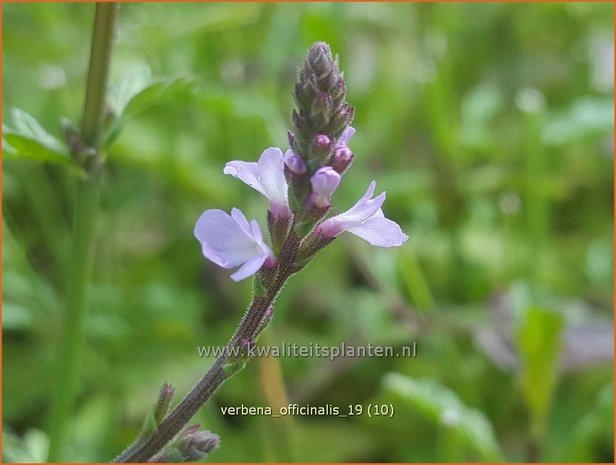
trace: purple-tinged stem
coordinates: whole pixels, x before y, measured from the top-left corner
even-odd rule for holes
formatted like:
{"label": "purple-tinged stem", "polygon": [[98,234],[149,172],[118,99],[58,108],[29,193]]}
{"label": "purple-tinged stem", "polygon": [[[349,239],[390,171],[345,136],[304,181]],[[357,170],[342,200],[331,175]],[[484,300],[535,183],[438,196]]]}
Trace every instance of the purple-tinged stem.
{"label": "purple-tinged stem", "polygon": [[113,461],[119,463],[141,463],[146,462],[158,453],[168,442],[172,440],[200,409],[224,383],[232,375],[226,372],[224,368],[229,356],[241,348],[242,341],[254,341],[263,327],[263,320],[268,317],[268,311],[286,282],[295,271],[294,265],[300,241],[294,233],[290,233],[283,246],[277,262],[275,279],[268,288],[263,296],[255,296],[223,353],[184,398],[169,414],[160,424],[157,430],[147,438],[139,440],[128,448]]}

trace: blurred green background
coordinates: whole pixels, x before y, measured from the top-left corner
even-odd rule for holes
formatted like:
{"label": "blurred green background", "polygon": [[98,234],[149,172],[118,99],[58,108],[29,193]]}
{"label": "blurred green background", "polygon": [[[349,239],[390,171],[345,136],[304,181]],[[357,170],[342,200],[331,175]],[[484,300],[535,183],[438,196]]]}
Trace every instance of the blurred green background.
{"label": "blurred green background", "polygon": [[[226,272],[205,260],[191,230],[203,209],[239,207],[264,225],[266,199],[221,172],[227,160],[254,160],[271,145],[285,148],[296,68],[313,41],[327,41],[338,55],[349,87],[348,99],[356,108],[355,163],[333,199],[338,211],[350,207],[374,178],[387,195],[385,214],[400,223],[410,239],[401,249],[379,250],[348,234],[338,239],[286,287],[277,304],[275,318],[262,343],[389,344],[399,348],[417,342],[416,359],[254,359],[194,419],[223,438],[211,461],[613,461],[613,4],[254,4],[142,4],[122,4],[109,107],[116,114],[104,177],[84,363],[66,460],[108,461],[133,440],[162,383],[168,380],[182,397],[212,361],[197,357],[196,345],[224,345],[250,299],[251,282],[233,283]],[[81,113],[94,5],[88,4],[3,4],[3,12],[3,258],[3,461],[44,461],[55,352],[60,334],[75,173],[62,142],[61,118],[78,123]],[[317,405],[393,404],[394,418],[359,416],[350,418],[222,416],[220,406],[289,404]]]}

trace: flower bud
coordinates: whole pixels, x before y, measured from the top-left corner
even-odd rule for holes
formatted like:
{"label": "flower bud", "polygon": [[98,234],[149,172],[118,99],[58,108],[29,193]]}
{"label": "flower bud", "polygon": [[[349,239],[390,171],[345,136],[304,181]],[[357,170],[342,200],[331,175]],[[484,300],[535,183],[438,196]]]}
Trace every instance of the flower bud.
{"label": "flower bud", "polygon": [[333,107],[333,103],[332,98],[328,94],[324,92],[320,92],[317,96],[312,106],[312,115],[322,115],[326,121],[328,120],[332,111]]}
{"label": "flower bud", "polygon": [[349,148],[344,146],[345,147],[340,147],[335,150],[334,155],[331,163],[332,167],[337,173],[342,174],[347,170],[354,158],[354,156],[352,152]]}
{"label": "flower bud", "polygon": [[175,390],[170,384],[164,383],[161,389],[156,407],[155,406],[154,416],[157,424],[160,424],[165,417],[169,408],[170,403],[174,394]]}
{"label": "flower bud", "polygon": [[306,140],[306,136],[310,134],[310,128],[306,119],[306,118],[301,115],[295,110],[293,110],[292,115],[292,122],[294,133],[297,138],[301,140]]}
{"label": "flower bud", "polygon": [[318,42],[313,44],[309,50],[306,62],[306,67],[310,69],[319,77],[320,77],[331,72],[334,65],[330,48],[325,42]]}
{"label": "flower bud", "polygon": [[334,116],[330,123],[329,127],[333,133],[342,133],[346,127],[350,125],[353,120],[354,116],[354,107],[348,104],[343,104]]}
{"label": "flower bud", "polygon": [[318,160],[323,164],[327,161],[331,152],[332,146],[332,140],[327,136],[322,134],[316,136],[313,143],[311,154],[314,158]]}
{"label": "flower bud", "polygon": [[314,101],[320,91],[318,85],[317,80],[314,74],[310,74],[301,84],[301,88],[297,90],[301,91],[305,103],[302,107],[298,106],[298,108],[310,108]]}
{"label": "flower bud", "polygon": [[298,142],[296,137],[295,134],[290,131],[287,131],[288,140],[290,148],[291,151],[295,153],[300,153],[300,150]]}
{"label": "flower bud", "polygon": [[312,194],[311,198],[315,205],[320,208],[325,207],[329,205],[329,201],[333,193],[334,193],[340,182],[341,177],[335,170],[330,167],[323,167],[316,171],[314,175],[311,178]]}
{"label": "flower bud", "polygon": [[336,108],[343,104],[346,97],[347,90],[345,81],[342,76],[338,76],[332,86],[331,91],[331,95],[334,101],[334,105]]}
{"label": "flower bud", "polygon": [[212,433],[209,431],[199,431],[199,424],[189,427],[178,441],[177,448],[185,460],[190,461],[194,461],[200,459],[220,446],[220,437],[216,434]]}
{"label": "flower bud", "polygon": [[298,174],[304,174],[307,169],[306,165],[304,161],[300,156],[295,154],[292,150],[288,150],[285,154],[283,159],[285,164],[293,173]]}
{"label": "flower bud", "polygon": [[302,108],[308,104],[307,100],[305,95],[303,91],[303,87],[301,83],[297,82],[294,86],[294,90],[293,95],[295,102],[295,103],[298,108]]}

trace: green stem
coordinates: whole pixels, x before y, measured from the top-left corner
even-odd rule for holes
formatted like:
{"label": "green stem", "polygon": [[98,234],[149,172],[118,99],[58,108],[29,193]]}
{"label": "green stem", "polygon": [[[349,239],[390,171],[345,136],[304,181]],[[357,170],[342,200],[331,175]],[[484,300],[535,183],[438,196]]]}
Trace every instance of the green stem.
{"label": "green stem", "polygon": [[87,289],[92,267],[94,233],[99,194],[99,180],[87,179],[78,181],[75,196],[72,248],[68,276],[67,300],[65,310],[56,371],[57,380],[51,417],[48,461],[53,462],[61,460],[69,421],[74,405],[77,392],[84,341],[84,327],[86,315],[88,295]]}
{"label": "green stem", "polygon": [[118,13],[118,3],[97,3],[96,8],[81,134],[84,142],[96,150],[94,163],[88,163],[88,176],[77,180],[75,192],[73,226],[71,242],[72,247],[67,278],[67,296],[55,374],[57,380],[50,420],[50,438],[48,462],[61,461],[70,419],[79,388],[80,367],[84,348],[86,315],[88,304],[88,288],[93,266],[95,233],[98,210],[102,155],[99,149],[103,131],[104,105],[109,72],[111,51]]}
{"label": "green stem", "polygon": [[110,66],[113,41],[118,17],[119,3],[97,3],[94,22],[91,51],[81,132],[84,141],[92,147],[98,149],[103,131],[103,123],[105,111],[105,99]]}
{"label": "green stem", "polygon": [[525,156],[525,190],[526,214],[528,241],[530,245],[527,264],[528,276],[537,278],[539,267],[542,257],[545,243],[549,233],[549,207],[546,197],[546,184],[545,179],[548,172],[545,155],[541,141],[541,123],[542,115],[538,113],[526,113],[525,118],[525,138],[523,148]]}

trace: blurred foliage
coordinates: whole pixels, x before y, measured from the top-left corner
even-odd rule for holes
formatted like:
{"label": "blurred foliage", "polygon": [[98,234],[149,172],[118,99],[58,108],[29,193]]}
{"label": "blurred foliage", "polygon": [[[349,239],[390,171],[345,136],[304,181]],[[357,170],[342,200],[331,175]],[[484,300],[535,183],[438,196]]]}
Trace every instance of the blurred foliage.
{"label": "blurred foliage", "polygon": [[[250,283],[233,284],[227,272],[204,260],[192,235],[193,222],[204,209],[240,207],[263,223],[266,200],[221,173],[225,161],[255,160],[266,146],[285,146],[295,70],[312,41],[329,41],[348,79],[349,101],[356,106],[355,164],[333,199],[338,210],[350,207],[372,179],[389,195],[384,209],[411,237],[400,250],[376,250],[350,236],[337,240],[283,290],[268,337],[270,343],[389,344],[399,348],[417,341],[417,358],[361,359],[281,359],[273,365],[283,371],[284,390],[257,360],[225,386],[195,419],[222,437],[222,447],[210,457],[215,461],[455,461],[482,460],[613,461],[613,246],[613,4],[391,4],[315,3],[133,4],[122,4],[113,68],[106,168],[81,389],[67,460],[108,461],[132,440],[164,380],[185,393],[212,361],[198,358],[196,345],[223,345],[249,300]],[[3,365],[4,461],[36,461],[44,458],[53,358],[60,330],[74,178],[62,133],[62,119],[78,122],[82,105],[93,5],[61,3],[9,4],[3,6]],[[281,404],[340,405],[393,404],[394,417],[285,417],[222,416],[220,406]]]}

